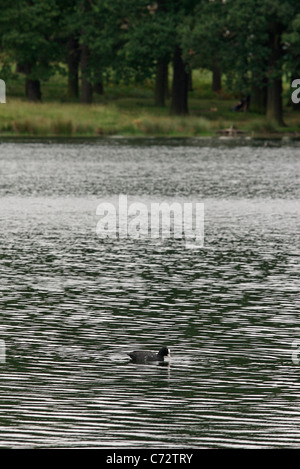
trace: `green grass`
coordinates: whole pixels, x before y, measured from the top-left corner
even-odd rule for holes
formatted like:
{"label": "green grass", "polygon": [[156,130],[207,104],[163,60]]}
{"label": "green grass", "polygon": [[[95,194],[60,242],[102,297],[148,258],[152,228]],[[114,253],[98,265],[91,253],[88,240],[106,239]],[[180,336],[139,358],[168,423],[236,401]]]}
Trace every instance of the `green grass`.
{"label": "green grass", "polygon": [[[183,117],[171,116],[169,112],[169,101],[165,108],[158,108],[154,106],[153,92],[153,84],[150,80],[142,86],[132,84],[106,85],[104,96],[95,95],[95,103],[91,105],[67,102],[65,94],[66,90],[66,79],[58,75],[42,86],[43,103],[29,103],[23,98],[24,88],[24,79],[19,76],[7,84],[7,104],[0,104],[0,136],[84,136],[88,137],[116,135],[127,136],[214,136],[218,130],[230,127],[234,127],[244,131],[248,135],[256,136],[273,134],[300,133],[300,113],[292,111],[290,107],[286,107],[284,117],[287,127],[278,128],[274,123],[266,121],[264,116],[253,113],[234,112],[230,109],[237,101],[237,97],[232,95],[226,88],[220,94],[216,94],[211,91],[211,74],[206,71],[195,71],[193,75],[193,91],[190,92],[189,103],[190,115]],[[286,85],[284,102],[289,102],[289,90]]]}

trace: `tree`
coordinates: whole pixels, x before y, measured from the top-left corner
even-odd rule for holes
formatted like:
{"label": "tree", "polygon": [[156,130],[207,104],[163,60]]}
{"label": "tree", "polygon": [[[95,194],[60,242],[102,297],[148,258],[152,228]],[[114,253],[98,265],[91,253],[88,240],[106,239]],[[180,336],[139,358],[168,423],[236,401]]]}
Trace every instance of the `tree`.
{"label": "tree", "polygon": [[[242,47],[234,49],[239,55],[233,54],[240,62],[241,57],[246,58],[244,65],[236,69],[241,73],[247,74],[252,95],[264,105],[267,119],[273,121],[280,126],[284,125],[282,99],[282,78],[288,50],[283,41],[284,33],[290,30],[291,19],[296,17],[299,7],[299,3],[292,0],[237,0],[231,2],[229,10],[233,20],[230,25],[232,41],[235,45],[238,39]],[[238,23],[237,18],[241,19],[242,15],[242,21]],[[241,14],[242,5],[244,9]]]}
{"label": "tree", "polygon": [[139,8],[132,10],[131,15],[127,17],[128,21],[127,25],[125,49],[126,62],[136,81],[142,81],[146,78],[151,78],[155,74],[154,100],[157,106],[165,106],[165,99],[168,94],[168,67],[171,60],[174,48],[176,35],[174,19],[169,13],[167,7],[169,3],[165,0],[160,0],[152,5],[147,1],[134,2],[139,4]]}
{"label": "tree", "polygon": [[[300,12],[291,20],[289,29],[283,34],[283,41],[286,49],[285,60],[286,69],[290,71],[290,80],[291,84],[295,79],[300,79]],[[293,110],[298,111],[300,110],[300,103],[296,103],[292,102],[292,106]]]}
{"label": "tree", "polygon": [[[132,0],[108,2],[105,0],[82,0],[79,5],[78,12],[78,24],[80,25],[79,44],[80,49],[81,87],[81,101],[87,103],[91,102],[93,91],[102,93],[105,76],[110,76],[116,81],[123,79],[127,79],[134,74],[130,65],[125,45],[127,40],[129,23],[129,18],[133,17],[133,11],[138,12],[140,6],[141,0],[134,1]],[[139,73],[136,69],[137,78]]]}
{"label": "tree", "polygon": [[59,24],[57,38],[62,51],[63,61],[67,66],[67,98],[70,100],[77,100],[79,97],[79,76],[80,54],[79,40],[80,34],[80,27],[81,21],[79,12],[80,0],[57,0],[60,13]]}
{"label": "tree", "polygon": [[6,52],[10,52],[11,56],[15,60],[26,77],[25,92],[28,99],[32,101],[37,101],[41,100],[41,80],[47,80],[55,70],[54,62],[56,62],[59,55],[59,48],[54,39],[59,17],[59,10],[55,0],[20,0],[16,3],[6,2],[5,7],[1,12],[0,24],[3,31],[2,43]]}
{"label": "tree", "polygon": [[79,96],[79,75],[80,53],[78,35],[74,32],[70,33],[67,44],[67,57],[66,62],[67,60],[68,74],[68,80],[67,97],[72,100],[73,99],[77,99]]}
{"label": "tree", "polygon": [[193,50],[193,61],[200,65],[213,69],[215,60],[219,67],[224,70],[231,88],[245,95],[251,93],[251,109],[265,112],[268,119],[273,121],[280,125],[284,125],[282,102],[282,77],[286,61],[287,53],[291,54],[291,49],[295,50],[295,28],[298,32],[298,24],[294,23],[294,35],[288,48],[283,42],[284,34],[291,30],[291,19],[295,18],[299,12],[299,3],[291,0],[203,0],[194,18],[190,19],[182,28],[185,46],[184,50],[186,56],[189,49]]}
{"label": "tree", "polygon": [[208,69],[212,71],[212,90],[217,92],[221,90],[222,86],[222,70],[224,69],[226,44],[226,32],[227,28],[226,23],[227,3],[221,0],[210,1],[206,0],[201,0],[195,8],[194,14],[187,16],[179,28],[183,47],[184,59],[193,67],[199,67]]}
{"label": "tree", "polygon": [[188,85],[190,68],[183,55],[182,46],[182,38],[179,31],[182,22],[186,16],[192,15],[197,1],[191,0],[160,0],[152,5],[147,1],[140,1],[138,14],[134,11],[134,16],[128,16],[127,40],[125,45],[127,64],[134,71],[137,78],[143,79],[156,73],[155,96],[155,102],[159,105],[164,105],[167,79],[167,64],[171,61],[173,69],[171,99],[171,114],[188,114]]}
{"label": "tree", "polygon": [[171,113],[177,115],[183,115],[188,114],[188,91],[189,75],[184,61],[182,55],[182,49],[177,45],[174,52],[173,57],[173,80],[172,85],[171,108]]}
{"label": "tree", "polygon": [[155,105],[160,107],[164,107],[166,98],[169,94],[168,87],[168,76],[169,60],[168,56],[166,56],[157,60],[155,76]]}
{"label": "tree", "polygon": [[195,10],[198,3],[196,0],[178,0],[173,2],[170,9],[170,13],[173,15],[176,26],[176,34],[174,51],[173,56],[173,77],[171,103],[171,113],[179,115],[188,114],[188,98],[189,74],[191,70],[191,66],[188,61],[186,56],[184,55],[182,34],[180,34],[182,22],[184,22],[185,18],[189,18],[195,14]]}

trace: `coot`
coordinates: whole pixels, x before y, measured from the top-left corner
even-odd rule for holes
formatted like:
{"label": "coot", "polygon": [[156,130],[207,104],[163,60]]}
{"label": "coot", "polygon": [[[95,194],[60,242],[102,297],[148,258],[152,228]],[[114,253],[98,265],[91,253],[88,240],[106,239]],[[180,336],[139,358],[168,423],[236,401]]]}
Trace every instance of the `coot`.
{"label": "coot", "polygon": [[127,354],[131,357],[132,361],[140,363],[145,363],[151,361],[164,361],[164,356],[170,357],[170,351],[171,350],[166,347],[164,347],[160,349],[158,353],[153,352],[149,351],[134,351]]}

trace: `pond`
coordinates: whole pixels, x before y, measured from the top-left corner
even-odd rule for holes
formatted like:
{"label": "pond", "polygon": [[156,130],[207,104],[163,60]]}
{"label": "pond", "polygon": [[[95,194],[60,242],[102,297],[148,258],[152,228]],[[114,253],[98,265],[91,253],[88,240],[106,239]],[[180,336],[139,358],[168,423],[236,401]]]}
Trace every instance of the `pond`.
{"label": "pond", "polygon": [[[0,291],[2,359],[0,365],[0,448],[183,448],[294,448],[300,446],[300,382],[299,257],[299,148],[294,145],[209,145],[186,141],[110,139],[96,142],[1,142],[0,147]],[[114,203],[121,193],[145,205],[155,201],[186,203],[190,201],[204,203],[204,245],[189,249],[181,238],[119,237],[101,237],[96,233],[98,203]],[[165,344],[171,349],[171,358],[164,363],[134,364],[126,354],[135,349],[159,350]]]}

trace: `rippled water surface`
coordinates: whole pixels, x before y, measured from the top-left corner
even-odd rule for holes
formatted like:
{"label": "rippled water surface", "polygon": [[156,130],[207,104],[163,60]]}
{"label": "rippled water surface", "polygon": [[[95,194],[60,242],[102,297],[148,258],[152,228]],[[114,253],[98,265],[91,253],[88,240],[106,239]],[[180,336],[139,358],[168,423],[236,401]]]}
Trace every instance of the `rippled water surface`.
{"label": "rippled water surface", "polygon": [[[111,142],[93,144],[1,143],[0,148],[0,271],[1,343],[6,345],[6,360],[0,363],[0,448],[84,447],[128,447],[261,448],[300,447],[300,367],[297,363],[300,348],[299,291],[299,147],[219,147],[182,144]],[[101,239],[96,235],[97,207],[100,202],[115,200],[118,194],[126,194],[146,203],[156,200],[187,202],[196,200],[205,204],[205,243],[203,248],[189,249],[181,239]],[[158,350],[162,344],[171,347],[171,360],[164,364],[132,364],[125,353],[138,348]]]}

